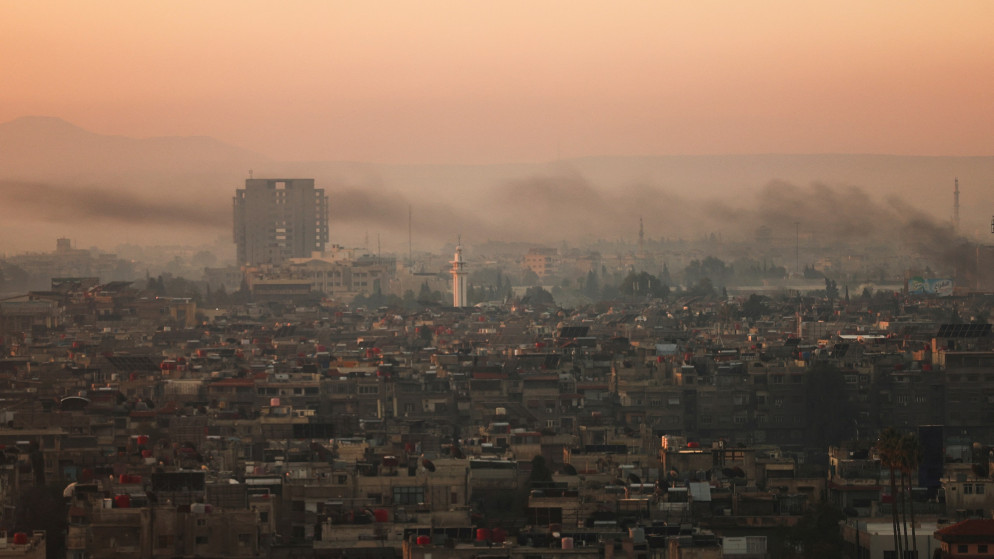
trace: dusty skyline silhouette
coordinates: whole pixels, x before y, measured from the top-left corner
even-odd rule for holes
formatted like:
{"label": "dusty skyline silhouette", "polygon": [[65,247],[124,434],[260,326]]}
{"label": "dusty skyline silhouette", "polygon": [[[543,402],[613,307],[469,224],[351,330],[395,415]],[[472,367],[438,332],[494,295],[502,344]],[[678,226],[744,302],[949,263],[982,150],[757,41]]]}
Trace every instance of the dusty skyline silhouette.
{"label": "dusty skyline silhouette", "polygon": [[505,237],[547,242],[632,236],[638,213],[646,216],[651,237],[691,237],[703,230],[748,236],[767,192],[788,183],[797,193],[768,203],[826,210],[845,193],[859,193],[886,217],[893,217],[896,200],[940,225],[951,220],[953,178],[961,179],[963,232],[978,236],[987,232],[994,202],[990,91],[994,89],[994,5],[988,2],[922,3],[879,2],[610,5],[594,2],[468,4],[460,2],[287,2],[279,5],[251,1],[150,5],[114,1],[6,4],[0,23],[0,173],[5,221],[0,227],[0,251],[49,250],[56,235],[111,249],[115,242],[189,242],[230,236],[230,198],[252,168],[257,176],[313,177],[332,199],[331,241],[349,245],[381,234],[387,248],[406,247],[406,208],[413,205],[417,239],[427,246],[462,233],[470,243]]}

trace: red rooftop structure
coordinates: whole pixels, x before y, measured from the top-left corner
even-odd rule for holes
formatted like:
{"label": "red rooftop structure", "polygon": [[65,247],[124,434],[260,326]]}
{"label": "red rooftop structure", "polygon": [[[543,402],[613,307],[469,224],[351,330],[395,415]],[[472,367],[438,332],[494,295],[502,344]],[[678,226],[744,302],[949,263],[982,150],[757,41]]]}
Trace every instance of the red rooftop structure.
{"label": "red rooftop structure", "polygon": [[963,558],[974,559],[994,557],[994,519],[967,519],[938,530],[934,534],[934,538],[941,543],[941,558]]}

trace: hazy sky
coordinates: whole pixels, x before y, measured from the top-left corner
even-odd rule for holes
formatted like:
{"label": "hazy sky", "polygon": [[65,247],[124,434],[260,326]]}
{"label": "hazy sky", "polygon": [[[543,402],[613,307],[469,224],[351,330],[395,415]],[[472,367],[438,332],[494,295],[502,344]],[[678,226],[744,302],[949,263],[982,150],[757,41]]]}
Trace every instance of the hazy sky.
{"label": "hazy sky", "polygon": [[990,155],[994,130],[994,2],[831,1],[626,2],[542,1],[197,1],[146,2],[98,1],[0,2],[0,122],[26,115],[56,115],[95,132],[134,136],[207,135],[282,159],[462,163],[531,161],[590,155],[733,153],[879,153],[935,155]]}

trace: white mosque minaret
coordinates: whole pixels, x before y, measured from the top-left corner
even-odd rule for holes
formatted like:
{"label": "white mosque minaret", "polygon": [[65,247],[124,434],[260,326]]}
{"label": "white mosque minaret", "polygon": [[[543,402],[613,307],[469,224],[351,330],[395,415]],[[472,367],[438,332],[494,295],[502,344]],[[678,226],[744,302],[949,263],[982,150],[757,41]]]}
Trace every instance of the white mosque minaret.
{"label": "white mosque minaret", "polygon": [[467,290],[467,282],[465,266],[462,255],[461,237],[455,251],[454,260],[449,263],[452,264],[451,272],[452,276],[453,306],[457,308],[468,307]]}

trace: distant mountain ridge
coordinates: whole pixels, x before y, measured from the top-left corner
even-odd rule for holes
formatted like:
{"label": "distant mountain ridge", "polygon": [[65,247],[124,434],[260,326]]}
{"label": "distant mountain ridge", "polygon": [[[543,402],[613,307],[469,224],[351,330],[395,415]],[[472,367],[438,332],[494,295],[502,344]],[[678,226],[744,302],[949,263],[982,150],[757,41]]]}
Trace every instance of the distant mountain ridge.
{"label": "distant mountain ridge", "polygon": [[126,136],[98,134],[84,129],[57,117],[27,116],[0,124],[0,173],[3,177],[24,179],[77,177],[165,170],[172,172],[215,172],[218,166],[240,168],[257,161],[268,161],[268,158],[245,149],[226,144],[208,136],[131,138]]}
{"label": "distant mountain ridge", "polygon": [[[954,178],[960,181],[962,230],[987,239],[994,201],[994,157],[967,157],[823,154],[696,155],[587,157],[545,162],[474,165],[388,164],[338,161],[282,162],[205,136],[141,138],[96,134],[55,117],[25,117],[0,124],[0,217],[16,221],[0,228],[7,244],[20,243],[18,237],[95,236],[94,224],[125,227],[108,239],[134,234],[134,242],[164,234],[186,243],[207,231],[230,235],[231,198],[253,169],[254,177],[310,177],[330,195],[332,241],[348,245],[371,233],[383,234],[384,246],[406,245],[408,216],[412,212],[415,233],[426,245],[461,235],[468,241],[504,240],[549,243],[632,236],[642,216],[648,237],[692,238],[704,231],[749,238],[760,218],[773,225],[810,220],[814,214],[855,213],[863,205],[843,205],[865,196],[875,207],[859,216],[864,221],[909,214],[900,205],[920,211],[939,224],[952,221]],[[131,219],[126,207],[141,208],[151,219]],[[190,213],[181,227],[170,226],[170,216]],[[776,215],[761,214],[763,208],[777,207]],[[87,203],[85,214],[76,209]]]}

